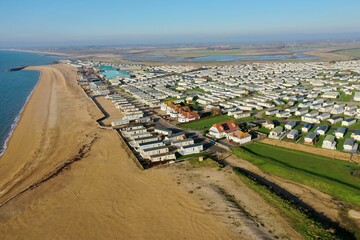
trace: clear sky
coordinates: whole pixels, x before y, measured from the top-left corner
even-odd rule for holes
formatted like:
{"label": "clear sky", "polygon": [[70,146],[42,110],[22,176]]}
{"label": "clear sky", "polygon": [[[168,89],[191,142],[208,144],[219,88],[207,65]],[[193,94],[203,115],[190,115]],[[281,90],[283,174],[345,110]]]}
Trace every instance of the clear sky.
{"label": "clear sky", "polygon": [[0,46],[28,45],[102,44],[162,43],[200,42],[223,41],[241,41],[281,39],[314,38],[338,37],[351,38],[360,36],[360,0],[203,0],[111,0],[57,0],[0,0]]}

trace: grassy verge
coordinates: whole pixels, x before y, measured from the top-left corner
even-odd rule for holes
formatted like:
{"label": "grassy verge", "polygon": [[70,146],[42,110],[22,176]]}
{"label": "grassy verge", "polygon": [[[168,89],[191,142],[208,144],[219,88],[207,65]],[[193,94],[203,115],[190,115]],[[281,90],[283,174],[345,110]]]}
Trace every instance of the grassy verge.
{"label": "grassy verge", "polygon": [[356,206],[360,207],[360,179],[357,175],[359,168],[357,164],[313,154],[285,148],[270,145],[258,142],[254,142],[245,146],[233,148],[233,153],[237,156],[257,166],[263,170],[270,173],[314,188],[339,198]]}
{"label": "grassy verge", "polygon": [[328,223],[320,221],[320,220],[304,209],[299,206],[295,203],[284,198],[273,191],[266,186],[257,181],[249,175],[240,169],[233,169],[241,181],[256,192],[261,196],[269,203],[276,208],[285,216],[289,219],[289,224],[293,226],[295,230],[301,234],[307,239],[356,239],[353,235],[345,230],[341,229],[333,229]]}
{"label": "grassy verge", "polygon": [[198,157],[195,157],[188,160],[189,164],[195,167],[205,167],[220,168],[221,166],[220,164],[208,157],[204,158],[204,160],[200,162]]}

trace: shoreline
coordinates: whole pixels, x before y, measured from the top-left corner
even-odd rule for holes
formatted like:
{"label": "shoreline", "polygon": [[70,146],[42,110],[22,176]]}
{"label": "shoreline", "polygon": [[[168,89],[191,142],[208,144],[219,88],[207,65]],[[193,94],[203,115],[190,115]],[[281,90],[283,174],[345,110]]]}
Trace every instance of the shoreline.
{"label": "shoreline", "polygon": [[30,67],[30,70],[40,70],[42,74],[39,82],[26,106],[4,154],[0,159],[0,235],[5,238],[28,239],[37,239],[41,236],[46,239],[52,239],[60,234],[65,239],[142,239],[166,239],[170,236],[177,236],[182,239],[190,239],[194,236],[198,236],[202,239],[233,239],[237,236],[226,225],[215,211],[210,211],[195,197],[187,192],[170,174],[157,171],[140,171],[127,151],[125,143],[114,130],[101,128],[96,121],[102,114],[95,104],[86,96],[76,81],[78,77],[76,69],[64,64]]}
{"label": "shoreline", "polygon": [[[41,71],[37,71],[41,73],[40,74],[37,82],[34,87],[31,91],[27,97],[25,102],[19,112],[14,119],[12,124],[11,125],[10,130],[7,134],[3,145],[1,146],[0,151],[0,161],[1,159],[1,158],[5,153],[8,146],[8,143],[11,139],[23,115],[23,113],[27,106],[33,94],[39,83],[42,76],[42,72]],[[26,70],[27,66],[25,69],[21,70],[22,71]]]}
{"label": "shoreline", "polygon": [[34,50],[18,49],[0,49],[0,51],[10,51],[21,52],[36,53],[43,54],[48,56],[52,56],[67,57],[68,55],[62,53],[56,52],[39,51]]}

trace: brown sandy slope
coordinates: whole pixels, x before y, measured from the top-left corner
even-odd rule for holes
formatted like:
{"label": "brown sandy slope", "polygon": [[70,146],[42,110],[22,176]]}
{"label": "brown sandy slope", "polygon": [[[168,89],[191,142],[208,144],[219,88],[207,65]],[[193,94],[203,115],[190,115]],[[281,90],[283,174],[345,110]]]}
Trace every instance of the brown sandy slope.
{"label": "brown sandy slope", "polygon": [[[102,116],[92,102],[81,91],[75,82],[75,70],[64,65],[31,68],[42,71],[42,76],[38,86],[28,104],[6,152],[0,160],[0,239],[232,239],[237,238],[214,213],[201,207],[200,203],[194,196],[187,193],[183,188],[179,187],[169,174],[153,171],[140,171],[128,155],[121,140],[115,131],[100,128],[94,120]],[[60,168],[63,171],[56,175]]]}

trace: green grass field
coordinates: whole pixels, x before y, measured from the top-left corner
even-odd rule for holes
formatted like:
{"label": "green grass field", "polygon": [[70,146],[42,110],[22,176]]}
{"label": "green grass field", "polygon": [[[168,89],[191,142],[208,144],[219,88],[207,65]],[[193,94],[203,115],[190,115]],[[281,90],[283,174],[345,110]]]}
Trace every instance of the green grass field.
{"label": "green grass field", "polygon": [[338,100],[342,102],[347,102],[352,101],[354,93],[353,95],[353,93],[350,95],[346,95],[344,92],[340,91],[340,95],[341,94]]}
{"label": "green grass field", "polygon": [[[348,232],[340,231],[330,231],[331,227],[327,224],[323,222],[298,206],[292,201],[283,198],[277,194],[270,188],[258,182],[251,177],[240,169],[233,169],[242,182],[259,194],[266,201],[276,208],[285,216],[289,219],[289,224],[293,226],[295,230],[301,234],[307,239],[352,239],[351,233],[353,229]],[[357,229],[355,225],[354,229]]]}
{"label": "green grass field", "polygon": [[255,119],[255,117],[253,116],[237,119],[234,119],[234,117],[226,115],[220,115],[222,116],[217,116],[212,118],[204,119],[199,121],[191,122],[181,125],[180,126],[181,128],[195,130],[208,130],[214,124],[223,122],[231,120],[235,120],[235,122],[239,123],[244,122],[251,121]]}
{"label": "green grass field", "polygon": [[352,49],[335,52],[337,53],[352,57],[360,57],[360,48],[356,49]]}
{"label": "green grass field", "polygon": [[355,205],[360,207],[360,178],[356,174],[360,169],[357,164],[299,151],[270,145],[258,142],[254,142],[245,146],[233,148],[233,153],[237,156],[257,166],[263,170],[270,173],[299,183],[304,184],[337,197]]}
{"label": "green grass field", "polygon": [[204,89],[198,88],[193,88],[195,89],[191,89],[184,91],[186,92],[195,91],[203,93],[211,93],[211,92],[203,90]]}
{"label": "green grass field", "polygon": [[201,120],[202,121],[191,122],[181,125],[181,128],[196,130],[203,130],[208,129],[214,124],[231,120],[234,120],[234,118],[230,116],[226,115],[220,115],[222,116],[217,116],[212,118]]}

